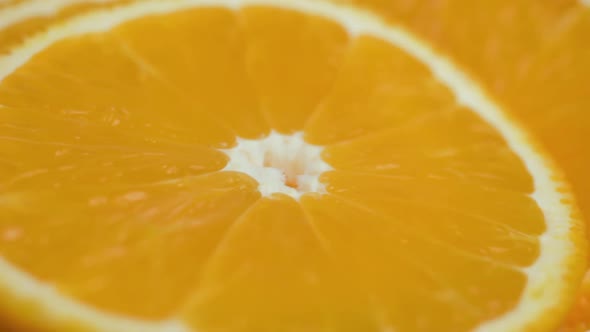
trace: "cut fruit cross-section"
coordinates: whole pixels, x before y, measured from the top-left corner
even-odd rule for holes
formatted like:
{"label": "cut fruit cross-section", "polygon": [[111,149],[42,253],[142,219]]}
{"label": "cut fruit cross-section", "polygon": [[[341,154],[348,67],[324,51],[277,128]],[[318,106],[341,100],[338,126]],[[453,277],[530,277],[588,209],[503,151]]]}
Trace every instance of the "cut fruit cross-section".
{"label": "cut fruit cross-section", "polygon": [[[564,171],[571,184],[584,220],[590,221],[590,158],[587,145],[590,136],[590,98],[590,45],[587,40],[590,29],[590,9],[587,1],[571,0],[547,2],[532,0],[515,1],[503,0],[488,2],[458,1],[413,1],[351,0],[355,5],[372,11],[392,24],[402,24],[431,42],[434,46],[451,57],[490,91],[499,102],[506,106],[507,111],[529,129],[539,140]],[[578,332],[590,330],[590,316],[587,305],[590,286],[590,271],[587,271],[587,284],[583,285],[577,304],[562,331]]]}
{"label": "cut fruit cross-section", "polygon": [[123,331],[366,331],[469,331],[552,330],[567,311],[584,268],[584,229],[578,219],[566,185],[530,139],[472,81],[415,37],[370,15],[327,2],[178,0],[173,2],[146,1],[77,18],[34,37],[0,61],[0,307],[9,324],[28,324],[27,329]]}

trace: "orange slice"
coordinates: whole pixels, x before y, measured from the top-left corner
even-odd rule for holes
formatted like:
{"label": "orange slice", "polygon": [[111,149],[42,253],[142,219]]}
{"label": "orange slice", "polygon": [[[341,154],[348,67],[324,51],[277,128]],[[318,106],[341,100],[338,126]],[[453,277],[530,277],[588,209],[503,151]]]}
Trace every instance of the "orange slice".
{"label": "orange slice", "polygon": [[98,8],[108,7],[132,1],[129,0],[26,0],[24,1],[11,1],[7,2],[4,9],[3,3],[0,2],[0,54],[9,52],[13,48],[27,38],[42,31],[52,24]]}
{"label": "orange slice", "polygon": [[[515,112],[523,122],[527,124],[540,139],[564,169],[581,208],[584,219],[590,223],[590,176],[586,170],[590,165],[590,157],[587,153],[586,143],[590,137],[590,116],[587,111],[590,106],[590,102],[585,98],[587,91],[584,87],[590,85],[590,63],[588,59],[590,48],[585,38],[590,32],[590,9],[586,8],[576,15],[574,22],[559,38],[556,42],[547,46],[534,61],[525,75],[530,78],[527,85],[522,80],[513,85],[517,93],[506,100],[515,105],[514,110],[521,108],[522,112]],[[590,330],[590,309],[588,303],[590,296],[590,272],[589,270],[579,298],[566,325],[566,330],[578,332]],[[538,99],[525,97],[535,87],[544,87],[536,91],[545,91]],[[544,109],[543,115],[539,116],[538,109]]]}
{"label": "orange slice", "polygon": [[[416,2],[410,5],[404,1],[358,0],[355,4],[372,10],[396,23],[403,22],[407,27],[433,42],[443,52],[449,54],[506,105],[509,112],[513,114],[533,131],[566,172],[580,205],[585,219],[590,221],[590,176],[586,170],[590,167],[590,158],[586,152],[590,122],[587,110],[590,106],[585,87],[590,86],[590,49],[586,40],[590,27],[590,9],[579,1],[540,2],[536,1],[498,1],[487,3],[472,2],[434,3]],[[580,306],[574,309],[568,325],[575,326],[575,331],[590,330],[590,314],[585,306],[589,284],[585,284],[578,302]]]}
{"label": "orange slice", "polygon": [[[566,173],[571,182],[585,219],[590,221],[590,176],[586,170],[590,167],[586,144],[590,127],[588,92],[585,87],[590,85],[590,75],[589,48],[586,39],[590,29],[590,10],[587,2],[572,0],[553,2],[524,1],[464,2],[421,2],[366,0],[352,1],[358,6],[369,9],[396,24],[401,23],[434,43],[441,51],[450,55],[467,71],[475,77],[506,105],[508,111],[522,121],[541,141]],[[568,322],[577,332],[590,330],[590,315],[585,305],[590,284],[586,284]]]}
{"label": "orange slice", "polygon": [[125,331],[465,331],[552,330],[566,314],[583,273],[585,257],[584,227],[576,215],[571,196],[555,169],[530,140],[472,80],[414,36],[371,15],[326,2],[181,0],[173,2],[145,2],[89,15],[51,28],[0,60],[0,185],[0,304],[8,324],[25,325],[27,329]]}

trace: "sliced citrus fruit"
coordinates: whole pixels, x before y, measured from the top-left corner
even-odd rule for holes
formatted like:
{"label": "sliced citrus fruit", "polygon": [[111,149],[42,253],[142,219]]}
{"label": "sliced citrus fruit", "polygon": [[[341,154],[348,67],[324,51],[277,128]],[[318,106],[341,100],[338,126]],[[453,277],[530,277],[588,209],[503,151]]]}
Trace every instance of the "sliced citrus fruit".
{"label": "sliced citrus fruit", "polygon": [[0,216],[0,305],[9,323],[33,329],[123,331],[483,331],[552,330],[567,312],[583,272],[585,257],[584,226],[577,217],[569,191],[556,170],[531,141],[472,80],[418,39],[401,29],[388,26],[377,17],[327,2],[182,0],[145,2],[91,14],[53,27],[0,60]]}
{"label": "sliced citrus fruit", "polygon": [[[560,163],[573,186],[573,190],[579,203],[585,220],[590,223],[590,176],[586,170],[590,167],[590,160],[585,142],[590,138],[590,116],[587,111],[590,106],[590,102],[586,97],[589,90],[583,87],[590,85],[590,46],[586,41],[586,37],[590,32],[590,9],[586,9],[575,16],[574,22],[553,42],[545,47],[531,64],[525,75],[528,79],[528,84],[521,80],[512,85],[515,93],[506,100],[512,104],[515,110],[523,110],[515,112],[538,136],[547,148]],[[581,294],[566,326],[571,326],[570,331],[590,331],[590,309],[587,302],[590,297],[590,279],[586,278],[581,290]],[[536,98],[526,97],[535,87],[544,94]],[[545,109],[541,114],[534,110]],[[590,278],[590,271],[586,273]]]}
{"label": "sliced citrus fruit", "polygon": [[98,8],[109,7],[117,4],[121,4],[132,1],[128,0],[29,0],[27,1],[17,1],[7,2],[4,9],[2,3],[0,3],[0,54],[9,52],[13,48],[27,38],[43,30],[52,24]]}
{"label": "sliced citrus fruit", "polygon": [[[356,5],[368,9],[396,23],[401,23],[435,44],[437,48],[450,56],[479,81],[505,105],[507,110],[516,117],[536,135],[565,171],[580,204],[584,219],[590,220],[590,174],[586,171],[590,166],[590,160],[586,145],[590,128],[588,89],[590,85],[590,49],[586,38],[590,31],[590,10],[585,2],[572,0],[555,2],[521,1],[467,2],[421,2],[366,0],[351,1]],[[589,283],[582,287],[582,294],[578,302],[581,307],[574,308],[569,324],[575,327],[575,331],[590,330],[590,314],[583,304],[587,302]]]}

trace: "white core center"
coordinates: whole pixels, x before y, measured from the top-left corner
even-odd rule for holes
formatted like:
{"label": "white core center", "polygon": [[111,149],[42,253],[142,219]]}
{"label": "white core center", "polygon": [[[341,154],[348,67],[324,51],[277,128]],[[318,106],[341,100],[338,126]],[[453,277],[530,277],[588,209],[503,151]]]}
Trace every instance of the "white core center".
{"label": "white core center", "polygon": [[237,144],[233,149],[221,150],[229,156],[229,161],[224,170],[244,172],[259,182],[259,190],[263,196],[269,196],[275,193],[282,193],[298,199],[304,194],[309,192],[324,193],[325,189],[319,178],[322,173],[332,168],[322,160],[321,155],[323,147],[312,145],[304,141],[302,133],[297,133],[289,135],[284,135],[273,132],[265,138],[255,140],[239,139]]}

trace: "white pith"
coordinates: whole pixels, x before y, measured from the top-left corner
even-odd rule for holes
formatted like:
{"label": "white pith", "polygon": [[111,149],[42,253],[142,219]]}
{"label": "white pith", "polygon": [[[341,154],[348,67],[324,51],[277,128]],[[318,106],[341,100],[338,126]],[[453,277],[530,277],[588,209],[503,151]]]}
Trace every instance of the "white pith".
{"label": "white pith", "polygon": [[322,147],[309,144],[304,141],[302,132],[286,135],[273,132],[266,137],[254,140],[238,139],[236,147],[222,151],[230,158],[225,170],[243,172],[255,179],[259,184],[259,190],[263,196],[270,196],[275,193],[286,194],[298,200],[304,193],[325,193],[325,188],[318,178],[322,173],[331,169],[329,165],[323,161],[321,157]]}
{"label": "white pith", "polygon": [[[524,271],[530,277],[520,303],[510,312],[480,326],[477,331],[513,331],[525,322],[530,323],[562,300],[562,281],[566,272],[559,268],[575,251],[574,244],[562,240],[569,237],[571,228],[577,227],[570,217],[570,209],[565,201],[570,198],[559,192],[564,183],[556,181],[547,161],[529,145],[526,135],[511,123],[494,102],[490,100],[474,81],[465,75],[448,60],[437,54],[426,45],[402,29],[387,24],[377,17],[357,10],[326,2],[295,0],[189,0],[159,1],[140,2],[113,10],[96,12],[54,27],[28,41],[9,55],[0,60],[0,81],[22,66],[33,56],[59,40],[88,33],[106,31],[124,22],[150,14],[165,14],[191,7],[220,6],[236,9],[246,5],[268,5],[296,10],[325,17],[340,23],[348,29],[351,35],[370,34],[396,45],[428,66],[437,78],[453,91],[460,103],[467,106],[492,125],[501,133],[513,151],[520,156],[534,180],[535,191],[532,197],[537,201],[545,216],[548,230],[540,239],[540,255],[536,263]],[[0,286],[6,294],[11,294],[16,299],[26,298],[38,300],[39,310],[56,321],[69,320],[74,317],[81,322],[96,326],[105,331],[189,331],[180,321],[150,323],[114,314],[99,311],[61,295],[0,257]]]}

